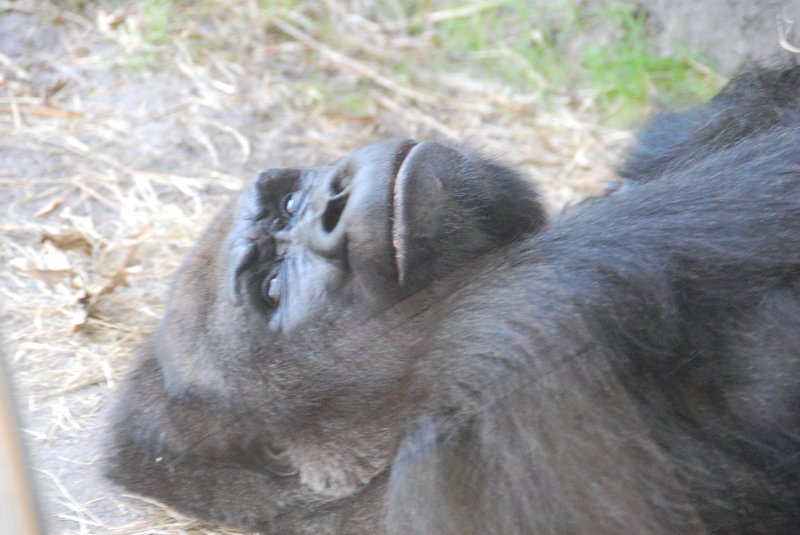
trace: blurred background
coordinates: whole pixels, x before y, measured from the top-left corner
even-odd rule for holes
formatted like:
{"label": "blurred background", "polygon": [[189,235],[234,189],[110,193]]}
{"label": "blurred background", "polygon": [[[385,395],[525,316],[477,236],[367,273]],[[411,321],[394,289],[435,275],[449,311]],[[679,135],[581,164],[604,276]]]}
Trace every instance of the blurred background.
{"label": "blurred background", "polygon": [[[794,47],[793,18],[800,16],[800,1],[734,0],[490,0],[478,1],[414,0],[106,1],[19,1],[0,1],[0,291],[3,310],[4,354],[14,387],[43,516],[52,533],[172,534],[221,532],[150,501],[121,494],[103,482],[97,471],[105,405],[138,345],[161,315],[165,290],[183,255],[225,199],[259,170],[267,167],[316,165],[342,156],[360,146],[390,137],[431,138],[476,149],[517,168],[538,185],[553,214],[590,195],[602,194],[614,180],[613,167],[631,138],[629,131],[657,109],[686,106],[710,98],[738,68],[753,61],[776,61]],[[24,487],[25,472],[20,470],[7,492]],[[21,463],[11,440],[11,469]]]}

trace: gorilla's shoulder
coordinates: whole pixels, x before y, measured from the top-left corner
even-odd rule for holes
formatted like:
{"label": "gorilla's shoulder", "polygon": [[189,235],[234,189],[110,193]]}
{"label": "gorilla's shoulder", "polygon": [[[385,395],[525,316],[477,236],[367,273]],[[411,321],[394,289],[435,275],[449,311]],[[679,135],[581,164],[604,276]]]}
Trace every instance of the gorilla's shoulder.
{"label": "gorilla's shoulder", "polygon": [[744,140],[748,141],[770,130],[778,128],[799,129],[800,120],[800,63],[777,68],[756,67],[742,73],[729,82],[718,95],[705,105],[680,112],[663,113],[652,119],[639,133],[633,146],[617,172],[622,178],[641,182],[648,181],[691,166],[717,152]]}

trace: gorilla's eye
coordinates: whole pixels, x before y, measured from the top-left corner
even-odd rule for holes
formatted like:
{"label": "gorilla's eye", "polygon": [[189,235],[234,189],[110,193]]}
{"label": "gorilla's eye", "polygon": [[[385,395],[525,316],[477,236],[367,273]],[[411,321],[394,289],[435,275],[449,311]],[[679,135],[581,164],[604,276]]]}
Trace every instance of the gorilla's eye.
{"label": "gorilla's eye", "polygon": [[283,216],[287,218],[291,218],[295,213],[297,207],[297,203],[294,192],[284,195],[280,202],[280,208]]}
{"label": "gorilla's eye", "polygon": [[273,308],[277,307],[280,301],[281,290],[280,285],[280,280],[278,274],[272,274],[272,275],[265,277],[262,284],[262,295],[265,302],[269,307]]}

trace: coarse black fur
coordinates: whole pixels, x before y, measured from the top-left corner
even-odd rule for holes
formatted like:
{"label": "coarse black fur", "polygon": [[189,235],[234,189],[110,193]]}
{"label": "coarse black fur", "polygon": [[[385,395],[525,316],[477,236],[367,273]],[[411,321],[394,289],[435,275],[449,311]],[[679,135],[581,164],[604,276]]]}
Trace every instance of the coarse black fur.
{"label": "coarse black fur", "polygon": [[[539,218],[525,222],[526,231],[486,240],[485,232],[507,201],[495,191],[476,194],[465,205],[462,194],[437,196],[422,171],[465,168],[437,163],[452,157],[469,168],[469,192],[482,191],[470,181],[491,180],[498,168],[433,145],[411,161],[404,200],[420,193],[442,208],[436,217],[486,213],[463,241],[423,235],[411,222],[398,250],[413,251],[426,239],[453,253],[433,281],[413,272],[426,266],[409,262],[413,291],[382,290],[382,302],[329,284],[306,316],[294,310],[282,329],[269,331],[264,311],[226,297],[225,280],[236,261],[237,216],[230,210],[208,231],[178,277],[161,330],[134,367],[116,405],[109,459],[112,480],[208,520],[268,533],[333,534],[796,533],[800,520],[800,67],[775,72],[755,71],[734,81],[706,107],[656,120],[640,137],[621,173],[635,182],[618,193],[583,203],[542,230]],[[397,152],[394,145],[365,152],[368,163]],[[398,201],[394,205],[422,219],[431,215]],[[523,205],[540,214],[534,195],[527,195]],[[303,273],[329,273],[312,263]]]}
{"label": "coarse black fur", "polygon": [[685,112],[666,113],[659,115],[638,134],[636,143],[618,172],[622,177],[630,180],[643,181],[651,180],[694,164],[729,146],[762,134],[774,128],[792,127],[800,124],[800,68],[791,67],[778,70],[755,68],[740,75],[731,82],[705,106]]}

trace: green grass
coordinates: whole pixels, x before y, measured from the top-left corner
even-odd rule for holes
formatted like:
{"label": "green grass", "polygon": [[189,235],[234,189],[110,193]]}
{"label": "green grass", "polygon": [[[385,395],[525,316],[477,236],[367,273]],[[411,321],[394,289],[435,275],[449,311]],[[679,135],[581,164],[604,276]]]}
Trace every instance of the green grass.
{"label": "green grass", "polygon": [[[474,15],[445,21],[435,26],[435,43],[437,47],[432,53],[440,68],[455,71],[460,70],[532,91],[543,88],[588,90],[597,94],[597,108],[611,123],[624,124],[647,113],[655,106],[677,102],[690,103],[707,99],[720,88],[720,78],[712,75],[714,68],[697,55],[676,45],[672,55],[659,55],[647,31],[644,17],[629,4],[583,5],[574,0],[564,0],[537,7],[525,0],[510,0]],[[420,8],[420,2],[402,2],[406,16],[413,16]],[[592,35],[612,36],[600,44],[593,43]],[[455,3],[444,2],[428,9],[460,5]]]}
{"label": "green grass", "polygon": [[[604,120],[617,126],[627,126],[660,105],[697,102],[707,99],[720,88],[721,78],[713,74],[714,67],[676,42],[671,55],[659,54],[648,31],[646,20],[630,3],[595,2],[576,0],[508,0],[492,3],[487,0],[376,0],[366,3],[367,9],[357,15],[379,22],[396,22],[405,18],[413,22],[406,35],[425,44],[423,51],[410,46],[408,55],[367,56],[365,61],[377,63],[381,70],[406,85],[415,86],[418,72],[447,72],[464,73],[498,87],[506,86],[546,96],[578,92],[595,95],[594,108]],[[138,32],[138,38],[145,46],[127,59],[129,65],[140,69],[163,61],[162,52],[180,33],[183,19],[219,15],[220,1],[174,2],[166,0],[144,0],[138,4],[141,11],[140,25],[126,30]],[[357,58],[361,56],[360,43],[343,32],[337,19],[343,12],[320,0],[257,0],[260,17],[252,24],[262,24],[268,30],[271,16],[306,21],[305,31],[332,48]],[[331,104],[350,114],[359,115],[366,113],[363,95],[332,96]],[[192,36],[187,44],[193,52],[224,49],[227,45]],[[435,22],[426,21],[424,15],[450,10],[451,17]],[[268,39],[287,39],[281,32],[271,32]],[[466,16],[460,9],[471,6],[480,7]],[[422,87],[436,93],[437,87]]]}
{"label": "green grass", "polygon": [[678,52],[671,55],[657,55],[645,31],[645,19],[630,5],[616,5],[606,9],[603,15],[621,30],[620,36],[608,46],[589,48],[584,55],[582,64],[592,88],[599,92],[601,105],[621,109],[621,115],[636,115],[640,107],[677,102],[695,102],[708,99],[719,90],[719,78],[709,76],[708,71],[699,67],[704,62],[697,56],[677,46]]}
{"label": "green grass", "polygon": [[167,0],[149,0],[143,3],[144,21],[142,32],[143,36],[146,42],[153,45],[159,45],[164,43],[170,35],[173,26],[175,14],[174,3]]}
{"label": "green grass", "polygon": [[303,5],[303,0],[258,0],[258,5],[260,9],[269,12],[281,12],[302,11]]}

